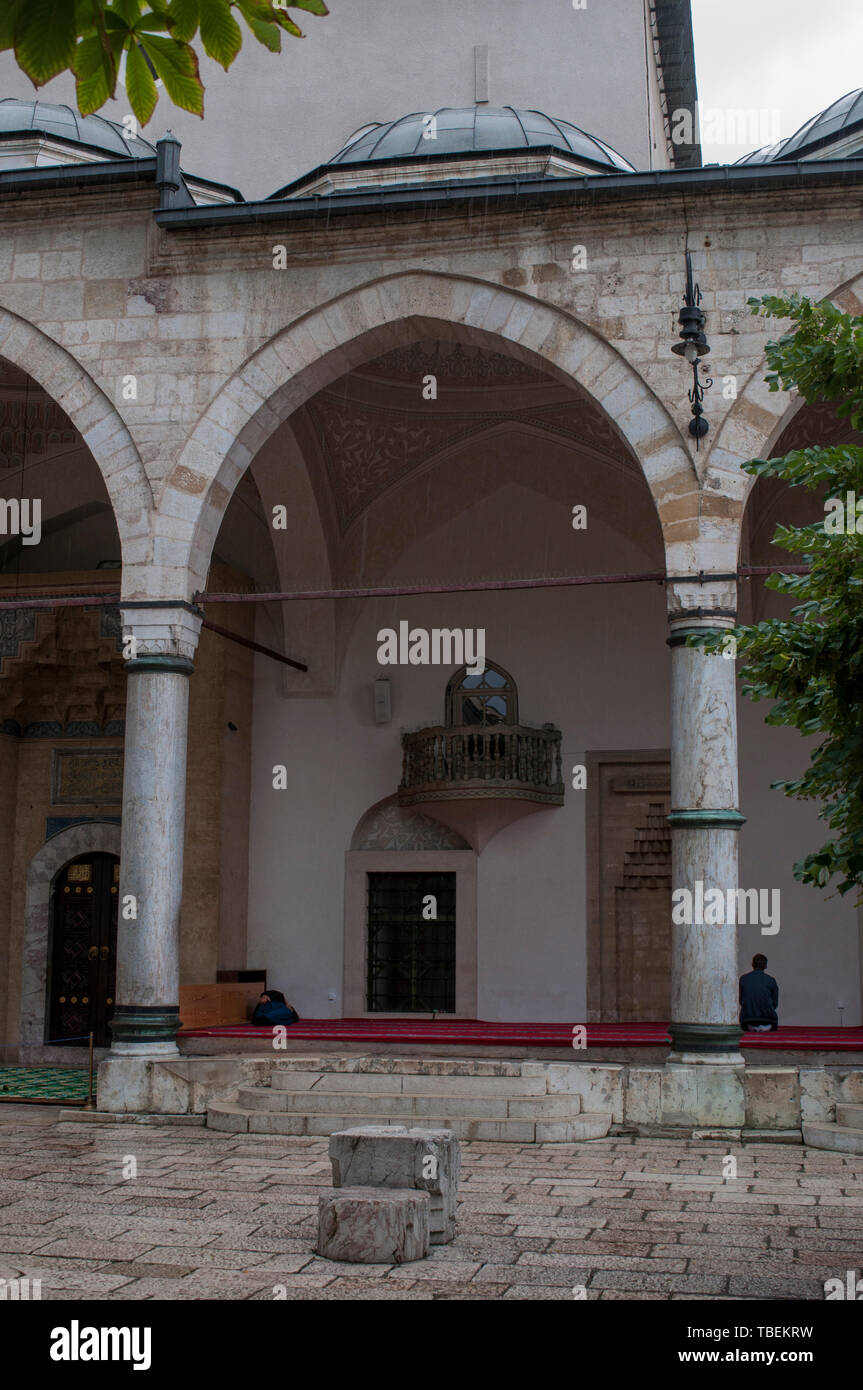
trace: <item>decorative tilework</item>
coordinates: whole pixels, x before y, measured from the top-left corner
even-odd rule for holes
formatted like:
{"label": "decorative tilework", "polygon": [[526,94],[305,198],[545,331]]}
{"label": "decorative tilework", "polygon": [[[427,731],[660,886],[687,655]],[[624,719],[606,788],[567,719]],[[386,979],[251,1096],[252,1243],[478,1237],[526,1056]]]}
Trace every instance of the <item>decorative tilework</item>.
{"label": "decorative tilework", "polygon": [[108,823],[119,826],[121,822],[121,817],[113,817],[101,816],[95,817],[78,816],[74,817],[46,817],[46,826],[45,837],[46,841],[59,832],[72,826],[97,821],[101,823]]}

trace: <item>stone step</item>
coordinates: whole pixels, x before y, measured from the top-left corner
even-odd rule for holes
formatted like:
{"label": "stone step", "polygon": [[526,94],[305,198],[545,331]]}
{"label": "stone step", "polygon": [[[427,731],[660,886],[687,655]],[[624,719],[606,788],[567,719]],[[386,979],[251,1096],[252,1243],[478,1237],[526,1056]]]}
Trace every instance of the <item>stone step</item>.
{"label": "stone step", "polygon": [[833,1123],[819,1122],[804,1123],[802,1127],[804,1144],[816,1148],[840,1152],[863,1155],[863,1129]]}
{"label": "stone step", "polygon": [[285,1071],[306,1071],[344,1073],[425,1075],[430,1076],[476,1076],[517,1077],[522,1075],[522,1061],[515,1059],[449,1057],[439,1058],[421,1056],[395,1057],[388,1055],[353,1056],[340,1054],[328,1055],[311,1055],[276,1056],[273,1074]]}
{"label": "stone step", "polygon": [[319,1092],[356,1093],[368,1095],[474,1095],[514,1097],[543,1096],[547,1093],[545,1076],[499,1076],[482,1073],[474,1075],[381,1073],[274,1069],[271,1082],[273,1091],[294,1091],[314,1089]]}
{"label": "stone step", "polygon": [[[536,1120],[455,1114],[442,1111],[436,1114],[422,1114],[423,1127],[451,1129],[457,1139],[508,1142],[570,1142],[605,1137],[611,1125],[611,1113],[585,1113],[569,1119]],[[210,1105],[207,1118],[208,1128],[236,1133],[325,1136],[340,1130],[367,1124],[401,1123],[405,1117],[383,1116],[379,1113],[306,1113],[295,1111],[251,1110],[237,1103],[220,1101]]]}
{"label": "stone step", "polygon": [[840,1126],[863,1130],[863,1104],[857,1103],[837,1102],[836,1109],[836,1123]]}
{"label": "stone step", "polygon": [[412,1119],[439,1113],[443,1108],[450,1114],[493,1119],[572,1119],[580,1112],[580,1097],[566,1094],[531,1096],[485,1095],[486,1080],[476,1080],[474,1094],[415,1095],[410,1093],[385,1094],[375,1093],[371,1095],[356,1091],[292,1090],[244,1086],[237,1089],[237,1104],[251,1111],[314,1113],[368,1114],[370,1110],[383,1117]]}

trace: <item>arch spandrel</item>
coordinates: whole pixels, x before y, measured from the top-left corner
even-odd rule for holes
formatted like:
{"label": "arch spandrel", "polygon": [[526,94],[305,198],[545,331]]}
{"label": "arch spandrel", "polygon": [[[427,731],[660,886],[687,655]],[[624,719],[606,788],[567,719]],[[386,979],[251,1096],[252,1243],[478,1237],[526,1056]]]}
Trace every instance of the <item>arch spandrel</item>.
{"label": "arch spandrel", "polygon": [[[712,475],[732,497],[739,499],[741,515],[756,482],[755,478],[743,472],[741,465],[750,459],[772,457],[782,435],[805,403],[796,395],[790,398],[786,391],[771,391],[764,378],[769,368],[765,354],[757,367],[749,376],[743,389],[725,416],[705,457],[704,490],[710,486]],[[823,297],[847,314],[863,316],[863,273]]]}

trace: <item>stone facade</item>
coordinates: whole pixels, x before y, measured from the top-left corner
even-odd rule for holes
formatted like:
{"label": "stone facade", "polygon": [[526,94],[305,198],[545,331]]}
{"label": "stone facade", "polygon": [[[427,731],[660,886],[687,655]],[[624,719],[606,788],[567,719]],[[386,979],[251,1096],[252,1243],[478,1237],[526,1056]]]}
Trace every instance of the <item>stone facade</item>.
{"label": "stone facade", "polygon": [[[749,315],[749,296],[792,289],[863,312],[862,189],[814,167],[810,179],[784,185],[737,176],[686,201],[672,171],[650,182],[565,198],[549,191],[476,205],[467,198],[331,216],[270,204],[258,220],[217,209],[183,222],[157,204],[152,174],[125,183],[121,200],[109,182],[25,191],[0,212],[0,357],[38,384],[65,414],[97,467],[116,527],[122,561],[121,632],[139,644],[127,671],[122,889],[144,905],[140,936],[121,935],[121,1008],[130,1012],[121,1050],[173,1049],[170,1017],[181,969],[196,981],[270,947],[283,927],[272,906],[284,844],[270,797],[271,767],[291,764],[300,787],[290,813],[306,824],[300,851],[311,858],[327,833],[345,849],[365,809],[385,799],[376,765],[340,797],[335,746],[360,697],[359,605],[309,601],[272,617],[239,604],[203,609],[242,636],[297,650],[308,672],[279,676],[307,719],[292,747],[255,739],[276,682],[271,668],[212,641],[194,601],[202,591],[354,588],[384,583],[408,554],[427,567],[429,546],[446,533],[443,580],[469,574],[458,537],[460,448],[469,438],[478,467],[511,466],[513,489],[537,482],[511,443],[531,440],[554,506],[582,475],[562,473],[556,497],[553,455],[578,435],[577,460],[615,468],[622,509],[643,507],[623,568],[658,557],[672,637],[670,737],[651,739],[654,754],[670,744],[674,882],[736,883],[740,799],[733,667],[683,645],[691,626],[731,626],[737,602],[736,574],[752,482],[740,465],[774,450],[798,407],[764,385],[765,345],[778,327]],[[746,1107],[736,1043],[737,936],[710,928],[673,942],[671,994],[676,1061],[652,1110],[671,1126],[703,1117],[740,1128]],[[369,426],[381,403],[361,373],[382,360],[404,389],[416,343],[432,341],[485,364],[484,432],[455,419]],[[308,892],[290,895],[294,954],[302,954],[317,1006],[345,961],[344,1001],[356,1004],[363,974],[354,913],[342,944],[338,917]],[[689,434],[688,376],[670,352],[690,248],[711,343],[710,432],[697,451]],[[270,927],[247,943],[245,914],[261,900],[247,883],[247,809],[270,874]],[[471,942],[461,966],[465,994],[478,1009],[477,980],[510,951],[508,990],[521,990],[513,934],[504,944]],[[715,1053],[718,1104],[702,1104],[697,1052]],[[526,529],[525,570],[542,570],[548,551],[544,536]],[[269,517],[280,503],[289,510],[289,545],[277,553]],[[13,905],[38,846],[32,832],[9,887]],[[539,388],[543,401],[496,412],[502,394]],[[243,558],[242,577],[213,569],[225,546]],[[519,826],[522,853],[541,838],[535,818]],[[331,860],[320,886],[334,901],[342,881]],[[665,659],[665,629],[656,604],[655,660]],[[351,858],[348,897],[359,903],[361,867]],[[554,912],[564,915],[568,885],[551,884]],[[843,1008],[859,1013],[859,951],[852,993]],[[617,524],[612,487],[598,512]],[[529,927],[541,940],[543,911],[534,911]],[[842,918],[843,951],[858,951]],[[560,639],[550,607],[542,630]],[[3,638],[27,646],[29,628]],[[620,731],[619,744],[629,751],[640,742]],[[329,697],[341,699],[334,729]],[[441,487],[424,485],[433,465]],[[568,750],[587,751],[574,732]],[[10,1007],[9,1041],[19,1033]]]}

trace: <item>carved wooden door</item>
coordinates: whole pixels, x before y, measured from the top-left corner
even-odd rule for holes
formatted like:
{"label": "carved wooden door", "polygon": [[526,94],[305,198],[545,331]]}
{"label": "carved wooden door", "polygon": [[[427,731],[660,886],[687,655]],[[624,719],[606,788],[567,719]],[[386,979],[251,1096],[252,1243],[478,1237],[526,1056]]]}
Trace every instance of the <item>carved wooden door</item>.
{"label": "carved wooden door", "polygon": [[84,1046],[92,1030],[96,1047],[110,1045],[108,1023],[112,1015],[115,990],[119,860],[110,854],[91,854],[67,864],[54,881],[52,906],[52,943],[50,981],[49,1040]]}

